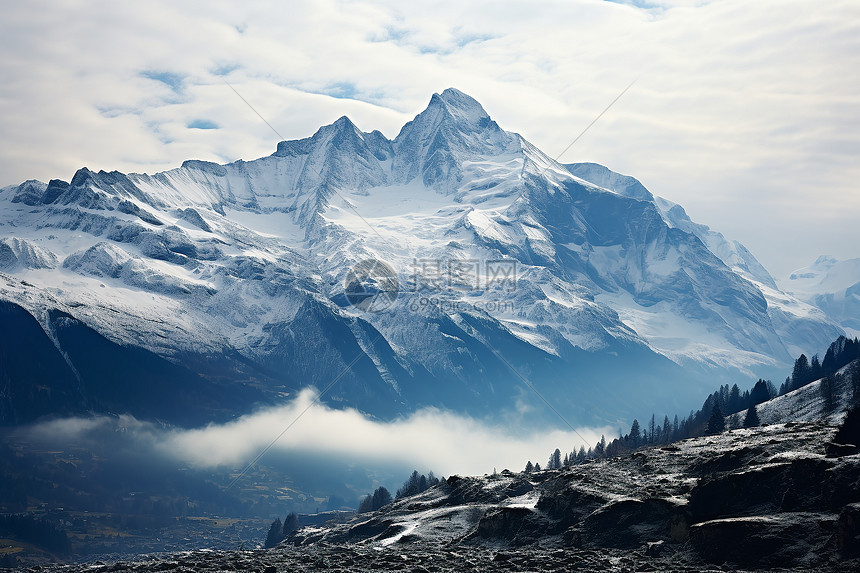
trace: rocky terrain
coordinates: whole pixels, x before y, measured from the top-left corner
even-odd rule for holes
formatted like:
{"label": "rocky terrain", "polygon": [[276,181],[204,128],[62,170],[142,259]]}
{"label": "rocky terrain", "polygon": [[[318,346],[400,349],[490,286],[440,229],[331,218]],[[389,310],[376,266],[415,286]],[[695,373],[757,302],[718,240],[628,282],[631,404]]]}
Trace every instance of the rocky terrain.
{"label": "rocky terrain", "polygon": [[453,476],[421,494],[399,500],[375,512],[358,516],[347,523],[301,528],[273,550],[213,552],[186,552],[117,563],[58,566],[49,570],[68,571],[256,570],[261,571],[364,570],[397,571],[521,571],[525,570],[652,571],[758,570],[855,571],[860,565],[860,458],[853,449],[832,446],[839,415],[827,421],[782,423],[691,439],[662,447],[640,450],[627,457],[599,460],[558,470],[527,473],[504,472],[480,477]]}

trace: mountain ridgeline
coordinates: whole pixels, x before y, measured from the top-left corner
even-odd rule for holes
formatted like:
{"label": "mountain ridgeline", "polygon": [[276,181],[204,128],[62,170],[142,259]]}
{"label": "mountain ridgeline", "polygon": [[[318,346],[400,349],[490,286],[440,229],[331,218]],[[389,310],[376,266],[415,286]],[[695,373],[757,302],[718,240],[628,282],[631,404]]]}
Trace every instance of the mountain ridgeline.
{"label": "mountain ridgeline", "polygon": [[[80,170],[69,181],[27,182],[0,189],[0,423],[13,426],[45,417],[97,412],[123,414],[188,427],[223,420],[281,401],[307,387],[330,388],[322,400],[388,420],[428,405],[478,416],[507,415],[523,400],[534,424],[547,424],[541,402],[522,386],[525,376],[574,423],[591,424],[631,418],[644,403],[688,409],[712,382],[737,383],[762,370],[776,371],[804,349],[823,346],[845,331],[823,311],[782,291],[748,249],[691,220],[680,206],[653,195],[640,182],[591,163],[561,165],[517,134],[503,130],[472,97],[452,88],[432,96],[428,106],[390,140],[378,131],[362,132],[345,116],[304,139],[280,142],[272,156],[222,165],[191,159],[178,168],[152,175]],[[350,305],[351,271],[366,260],[381,260],[396,275],[397,297],[384,309]]]}

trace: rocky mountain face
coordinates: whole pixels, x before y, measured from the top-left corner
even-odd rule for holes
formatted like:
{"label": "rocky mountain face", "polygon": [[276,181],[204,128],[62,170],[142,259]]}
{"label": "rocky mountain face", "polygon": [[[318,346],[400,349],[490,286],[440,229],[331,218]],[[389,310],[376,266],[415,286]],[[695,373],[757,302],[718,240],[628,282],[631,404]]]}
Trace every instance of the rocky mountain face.
{"label": "rocky mountain face", "polygon": [[[126,412],[183,426],[233,416],[257,405],[280,401],[310,384],[322,389],[338,379],[324,399],[381,417],[393,417],[425,405],[485,416],[511,411],[534,400],[518,376],[527,377],[575,423],[606,423],[640,410],[644,402],[680,410],[692,406],[715,379],[747,379],[755,368],[786,365],[798,352],[824,347],[843,330],[820,309],[780,291],[768,273],[743,246],[691,221],[681,207],[654,196],[637,181],[593,164],[560,165],[515,133],[503,131],[472,97],[450,88],[439,94],[391,141],[377,131],[363,133],[345,116],[303,140],[280,142],[272,156],[222,165],[188,160],[180,168],[152,175],[79,170],[70,181],[26,182],[0,190],[0,301],[16,334],[0,337],[0,424],[21,423],[42,415],[91,411]],[[397,296],[382,308],[354,306],[350,285],[368,286],[349,272],[364,260],[384,261],[398,283]],[[24,374],[30,355],[47,357],[35,391]],[[133,364],[149,373],[126,376]]]}

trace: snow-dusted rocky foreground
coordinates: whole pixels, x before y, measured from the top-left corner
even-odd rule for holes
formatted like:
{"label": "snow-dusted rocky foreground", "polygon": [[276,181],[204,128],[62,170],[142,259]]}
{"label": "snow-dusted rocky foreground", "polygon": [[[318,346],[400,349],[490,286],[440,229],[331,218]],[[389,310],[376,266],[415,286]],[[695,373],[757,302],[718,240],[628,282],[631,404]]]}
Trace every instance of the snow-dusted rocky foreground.
{"label": "snow-dusted rocky foreground", "polygon": [[779,423],[757,428],[736,430],[639,451],[622,458],[599,460],[563,469],[526,474],[507,471],[481,477],[451,477],[422,494],[398,500],[373,513],[359,515],[345,523],[299,529],[273,550],[181,553],[126,562],[57,568],[64,571],[159,570],[358,571],[498,571],[576,570],[587,571],[701,571],[727,567],[754,570],[781,568],[817,571],[856,571],[860,564],[860,456],[827,454],[839,416],[824,421]]}
{"label": "snow-dusted rocky foreground", "polygon": [[368,517],[328,528],[301,530],[285,542],[283,550],[323,544],[364,544],[380,552],[391,552],[404,545],[428,544],[469,554],[473,545],[494,550],[497,561],[503,558],[527,564],[531,549],[564,550],[544,563],[549,568],[559,561],[574,566],[579,551],[586,562],[591,551],[623,550],[640,563],[655,561],[655,569],[663,569],[669,564],[730,563],[745,567],[809,567],[835,563],[839,549],[857,548],[855,521],[860,514],[857,484],[860,479],[860,457],[826,458],[824,444],[832,438],[834,428],[824,423],[800,422],[731,431],[721,435],[687,440],[670,446],[640,451],[631,456],[527,475],[510,473],[473,478],[454,477],[418,496],[401,500]]}

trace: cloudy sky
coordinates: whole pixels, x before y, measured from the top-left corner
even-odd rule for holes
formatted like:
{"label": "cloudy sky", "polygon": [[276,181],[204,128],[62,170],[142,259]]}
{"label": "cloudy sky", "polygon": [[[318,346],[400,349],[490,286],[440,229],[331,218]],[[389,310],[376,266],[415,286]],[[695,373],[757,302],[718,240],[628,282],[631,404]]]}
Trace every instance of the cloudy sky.
{"label": "cloudy sky", "polygon": [[849,1],[715,0],[472,2],[357,2],[330,0],[232,3],[155,1],[143,3],[6,0],[0,10],[0,186],[32,178],[69,180],[77,168],[149,172],[175,167],[188,157],[225,162],[273,153],[278,138],[223,81],[232,84],[285,139],[302,138],[345,113],[363,130],[379,129],[390,138],[428,103],[431,94],[453,85],[478,99],[503,128],[520,133],[554,157],[633,80],[637,82],[599,122],[560,159],[565,162],[594,161],[638,178],[655,193],[684,205],[693,218],[745,243],[777,277],[828,253],[846,259],[860,254],[860,2]]}

